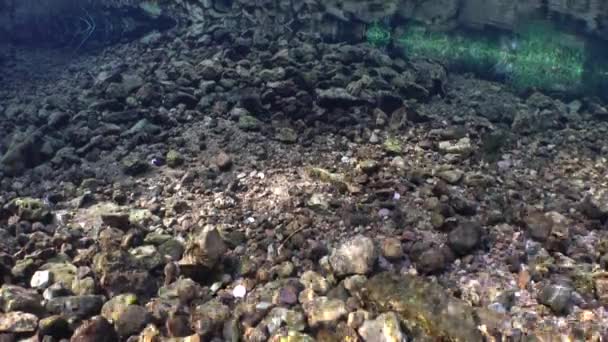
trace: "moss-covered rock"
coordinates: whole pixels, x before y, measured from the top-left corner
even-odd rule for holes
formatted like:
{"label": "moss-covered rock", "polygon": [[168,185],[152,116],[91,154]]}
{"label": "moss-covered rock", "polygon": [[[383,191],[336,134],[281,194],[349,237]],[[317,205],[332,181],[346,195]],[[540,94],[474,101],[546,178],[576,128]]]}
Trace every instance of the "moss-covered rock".
{"label": "moss-covered rock", "polygon": [[174,150],[170,150],[166,155],[166,161],[168,166],[174,168],[179,166],[183,164],[184,160],[184,158],[178,151]]}
{"label": "moss-covered rock", "polygon": [[21,198],[17,198],[8,203],[5,207],[8,211],[18,216],[22,220],[35,221],[48,222],[52,219],[52,215],[49,207],[45,204],[43,200],[29,197],[23,197]]}
{"label": "moss-covered rock", "polygon": [[419,331],[424,337],[443,338],[452,341],[464,341],[468,342],[483,341],[484,338],[478,327],[484,324],[490,333],[503,331],[503,324],[508,323],[508,319],[503,315],[481,308],[474,308],[463,301],[450,296],[440,285],[429,282],[421,278],[409,275],[394,275],[387,273],[382,273],[370,278],[359,294],[366,304],[384,311],[394,311],[411,331]]}

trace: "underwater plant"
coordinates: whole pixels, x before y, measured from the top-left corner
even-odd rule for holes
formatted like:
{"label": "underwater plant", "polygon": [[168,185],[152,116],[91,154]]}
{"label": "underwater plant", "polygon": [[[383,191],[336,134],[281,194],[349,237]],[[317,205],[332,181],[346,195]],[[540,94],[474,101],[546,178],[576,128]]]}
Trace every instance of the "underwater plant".
{"label": "underwater plant", "polygon": [[568,46],[562,43],[562,33],[547,24],[540,24],[536,23],[519,32],[518,37],[506,46],[495,39],[488,37],[474,37],[470,35],[432,32],[421,26],[413,26],[407,29],[404,35],[397,40],[410,57],[423,57],[437,59],[454,68],[476,73],[480,75],[491,75],[496,78],[501,77],[516,90],[535,88],[545,90],[577,90],[581,85],[584,71],[585,55],[584,49]]}
{"label": "underwater plant", "polygon": [[369,26],[366,31],[366,36],[368,43],[374,46],[379,47],[383,47],[388,45],[391,41],[392,37],[391,33],[390,28],[382,25],[376,21]]}

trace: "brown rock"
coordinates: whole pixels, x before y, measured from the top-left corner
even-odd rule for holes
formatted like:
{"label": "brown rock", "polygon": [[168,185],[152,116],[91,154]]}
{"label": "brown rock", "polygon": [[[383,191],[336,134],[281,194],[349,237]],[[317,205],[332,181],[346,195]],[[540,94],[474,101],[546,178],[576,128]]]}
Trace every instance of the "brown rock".
{"label": "brown rock", "polygon": [[232,160],[230,156],[224,152],[222,152],[216,156],[215,161],[216,166],[222,171],[226,171],[230,169],[232,165]]}
{"label": "brown rock", "polygon": [[84,322],[74,333],[70,341],[71,342],[114,342],[119,340],[117,335],[112,326],[106,319],[100,316],[96,316],[89,320]]}

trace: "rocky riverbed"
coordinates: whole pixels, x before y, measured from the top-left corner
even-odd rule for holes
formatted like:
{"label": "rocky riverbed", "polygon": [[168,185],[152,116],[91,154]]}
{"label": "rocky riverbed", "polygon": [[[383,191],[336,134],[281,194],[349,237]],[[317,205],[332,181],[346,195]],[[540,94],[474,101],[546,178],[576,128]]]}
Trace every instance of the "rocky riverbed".
{"label": "rocky riverbed", "polygon": [[137,42],[108,48],[100,54],[67,58],[29,50],[17,51],[18,61],[2,70],[0,141],[0,220],[0,336],[2,341],[458,341],[601,340],[606,335],[608,295],[608,195],[606,191],[608,110],[594,98],[561,100],[538,93],[514,95],[505,86],[447,72],[441,65],[428,60],[406,60],[366,45],[327,44],[311,36],[299,35],[269,43],[219,29],[208,33],[197,26],[148,35]]}

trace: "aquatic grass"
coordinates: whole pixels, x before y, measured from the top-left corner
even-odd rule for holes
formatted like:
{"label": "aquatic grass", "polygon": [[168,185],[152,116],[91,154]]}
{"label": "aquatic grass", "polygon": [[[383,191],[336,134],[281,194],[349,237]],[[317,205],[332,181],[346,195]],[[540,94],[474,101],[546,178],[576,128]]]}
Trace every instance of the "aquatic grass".
{"label": "aquatic grass", "polygon": [[383,47],[389,45],[392,39],[392,35],[390,30],[387,26],[380,25],[380,23],[376,21],[369,26],[366,31],[366,36],[368,43],[376,47]]}
{"label": "aquatic grass", "polygon": [[434,58],[456,69],[468,71],[483,75],[496,75],[499,70],[503,70],[506,75],[506,82],[517,90],[536,88],[546,90],[574,90],[581,85],[584,71],[585,54],[584,50],[563,45],[560,41],[560,33],[551,27],[539,25],[520,33],[518,46],[513,49],[502,47],[497,40],[486,37],[480,37],[474,38],[470,36],[449,34],[440,32],[432,32],[421,26],[412,26],[405,31],[404,35],[397,39],[398,43],[405,49],[407,55],[414,57]]}

